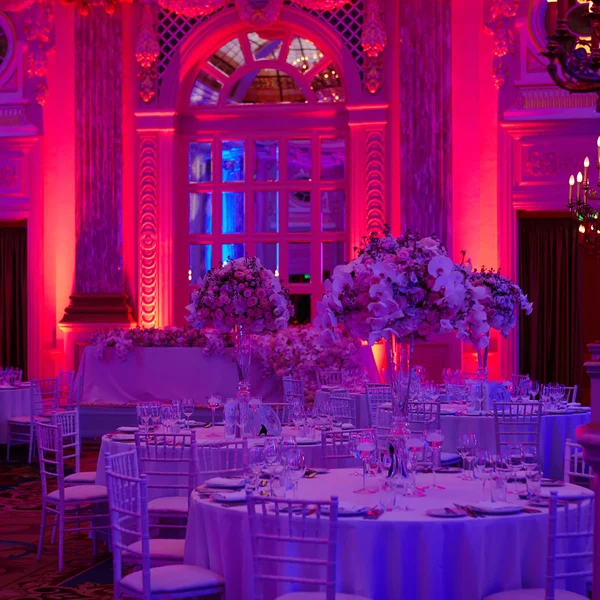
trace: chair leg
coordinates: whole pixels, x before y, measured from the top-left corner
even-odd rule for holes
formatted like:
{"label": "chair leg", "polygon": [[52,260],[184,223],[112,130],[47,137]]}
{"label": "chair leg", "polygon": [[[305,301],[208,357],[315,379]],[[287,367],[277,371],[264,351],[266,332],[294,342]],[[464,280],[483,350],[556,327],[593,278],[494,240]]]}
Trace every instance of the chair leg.
{"label": "chair leg", "polygon": [[40,529],[39,539],[37,553],[37,561],[41,560],[42,553],[43,549],[43,544],[45,532],[47,514],[45,506],[43,506],[42,511]]}
{"label": "chair leg", "polygon": [[11,448],[10,439],[10,431],[9,434],[7,445],[6,461],[9,462],[10,462],[10,446]]}
{"label": "chair leg", "polygon": [[59,516],[60,515],[56,514],[55,515],[52,532],[51,540],[51,544],[55,544],[56,542],[57,528]]}
{"label": "chair leg", "polygon": [[65,519],[64,506],[59,514],[59,531],[58,548],[59,558],[58,571],[61,572],[63,571],[64,559],[64,538],[65,534],[64,530],[65,528],[65,524],[64,517]]}
{"label": "chair leg", "polygon": [[97,549],[98,545],[97,540],[97,532],[95,529],[91,529],[90,534],[92,538],[93,556],[97,556]]}
{"label": "chair leg", "polygon": [[29,447],[29,452],[28,459],[28,463],[31,464],[33,455],[33,440],[30,436]]}

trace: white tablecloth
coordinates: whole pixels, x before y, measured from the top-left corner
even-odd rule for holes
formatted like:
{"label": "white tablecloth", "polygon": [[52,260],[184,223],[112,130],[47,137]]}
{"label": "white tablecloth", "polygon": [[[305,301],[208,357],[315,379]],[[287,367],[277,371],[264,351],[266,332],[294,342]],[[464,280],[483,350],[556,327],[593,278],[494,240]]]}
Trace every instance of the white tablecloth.
{"label": "white tablecloth", "polygon": [[[401,498],[401,503],[412,510],[388,512],[376,521],[353,518],[340,518],[338,528],[338,591],[364,595],[377,600],[480,600],[483,596],[500,591],[525,587],[544,587],[548,519],[547,512],[482,518],[435,519],[426,515],[425,510],[479,501],[482,494],[480,481],[465,482],[452,475],[438,476],[438,481],[446,486],[445,490],[428,491],[426,498]],[[226,577],[226,600],[252,600],[253,574],[247,512],[246,507],[224,507],[206,500],[193,493],[187,530],[184,563],[210,568]],[[359,478],[350,476],[350,470],[343,469],[300,481],[300,497],[318,500],[338,495],[340,499],[369,506],[377,502],[377,495],[359,495],[351,493],[362,483]],[[427,484],[431,475],[419,475],[417,485]],[[572,493],[577,486],[565,486],[559,490]]]}
{"label": "white tablecloth", "polygon": [[7,443],[8,437],[8,419],[18,416],[29,416],[31,413],[31,387],[13,388],[4,388],[0,387],[0,443],[3,444]]}
{"label": "white tablecloth", "polygon": [[[205,404],[206,397],[213,394],[219,394],[225,397],[235,396],[238,383],[237,367],[232,356],[207,356],[201,348],[133,348],[123,361],[119,359],[114,348],[107,348],[102,359],[96,357],[96,348],[90,346],[85,349],[78,369],[76,387],[82,377],[82,405],[134,405],[140,401],[167,400],[189,397],[195,399],[197,404]],[[263,397],[266,402],[281,402],[282,393],[281,382],[272,377],[265,377],[259,365],[253,364],[250,371],[250,379],[253,394]]]}
{"label": "white tablecloth", "polygon": [[[541,442],[542,462],[546,476],[562,480],[564,469],[564,454],[565,442],[568,438],[576,442],[576,430],[578,426],[589,423],[591,416],[591,412],[557,415],[543,415],[541,422]],[[472,433],[476,435],[479,447],[495,452],[496,448],[494,420],[494,416],[442,415],[440,421],[440,425],[444,433],[443,451],[455,452],[461,433]]]}

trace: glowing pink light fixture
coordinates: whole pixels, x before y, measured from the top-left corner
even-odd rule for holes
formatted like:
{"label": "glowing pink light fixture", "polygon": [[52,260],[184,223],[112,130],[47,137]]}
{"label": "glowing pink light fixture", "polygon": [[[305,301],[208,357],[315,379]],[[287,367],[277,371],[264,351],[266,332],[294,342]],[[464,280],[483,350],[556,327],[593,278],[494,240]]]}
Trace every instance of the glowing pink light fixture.
{"label": "glowing pink light fixture", "polygon": [[207,16],[220,9],[227,4],[227,0],[159,0],[158,4],[164,8],[182,15],[189,17],[202,17]]}
{"label": "glowing pink light fixture", "polygon": [[338,9],[342,7],[349,2],[346,0],[296,0],[296,3],[306,8],[314,10],[323,11],[329,11]]}

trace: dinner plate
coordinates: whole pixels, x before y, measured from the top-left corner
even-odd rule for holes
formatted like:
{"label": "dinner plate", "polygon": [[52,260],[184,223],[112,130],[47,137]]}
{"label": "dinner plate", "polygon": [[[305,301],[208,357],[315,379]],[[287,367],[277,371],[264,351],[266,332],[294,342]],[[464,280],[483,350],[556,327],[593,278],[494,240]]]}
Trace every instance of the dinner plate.
{"label": "dinner plate", "polygon": [[203,483],[204,487],[208,488],[221,489],[238,490],[245,487],[245,479],[238,477],[234,478],[220,477],[215,477],[208,480]]}
{"label": "dinner plate", "polygon": [[112,441],[131,441],[135,440],[135,436],[133,434],[129,433],[116,433],[111,436]]}
{"label": "dinner plate", "polygon": [[509,515],[518,513],[522,511],[522,506],[506,502],[500,502],[483,501],[470,505],[470,508],[476,512],[489,515]]}
{"label": "dinner plate", "polygon": [[565,482],[561,480],[550,479],[548,478],[543,478],[541,482],[541,486],[544,487],[560,487],[565,485]]}
{"label": "dinner plate", "polygon": [[310,446],[314,445],[321,444],[321,441],[313,438],[301,437],[296,437],[295,440],[297,445],[302,446]]}
{"label": "dinner plate", "polygon": [[120,426],[122,427],[118,427],[116,431],[123,433],[134,433],[138,431],[139,429],[138,427],[126,426]]}
{"label": "dinner plate", "polygon": [[[340,501],[338,505],[338,517],[344,517],[357,516],[365,514],[369,510],[364,506],[355,504],[350,502]],[[323,505],[321,510],[324,515],[329,513],[329,505]]]}
{"label": "dinner plate", "polygon": [[442,518],[458,518],[466,516],[468,514],[464,511],[456,508],[451,508],[447,509],[443,508],[438,508],[425,511],[428,516]]}
{"label": "dinner plate", "polygon": [[239,491],[221,492],[215,493],[210,497],[214,502],[221,503],[227,503],[232,502],[241,504],[246,502],[246,494],[245,490],[237,490]]}
{"label": "dinner plate", "polygon": [[464,469],[457,467],[446,467],[442,466],[441,468],[437,469],[436,468],[436,473],[447,474],[455,474],[462,473]]}

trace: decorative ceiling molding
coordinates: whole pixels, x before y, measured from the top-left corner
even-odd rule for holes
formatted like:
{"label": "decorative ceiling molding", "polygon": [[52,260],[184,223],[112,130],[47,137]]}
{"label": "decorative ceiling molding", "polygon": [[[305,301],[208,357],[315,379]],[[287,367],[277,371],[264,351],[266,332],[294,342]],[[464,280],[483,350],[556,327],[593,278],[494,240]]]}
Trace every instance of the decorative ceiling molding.
{"label": "decorative ceiling molding", "polygon": [[146,103],[150,102],[156,93],[156,83],[157,77],[156,62],[160,54],[160,47],[154,24],[153,9],[147,5],[143,7],[141,23],[136,43],[135,53],[136,59],[140,67],[138,75],[140,82],[140,89],[139,94],[142,100]]}
{"label": "decorative ceiling molding", "polygon": [[387,43],[387,38],[381,17],[381,11],[378,0],[366,0],[364,11],[364,22],[361,40],[361,45],[365,54],[365,59],[363,65],[363,75],[364,85],[368,92],[375,95],[381,88],[383,79],[383,63],[380,57]]}
{"label": "decorative ceiling molding", "polygon": [[279,17],[284,0],[268,0],[265,6],[263,1],[258,2],[261,7],[256,7],[257,2],[252,0],[235,0],[235,6],[242,21],[259,26],[269,25],[275,22]]}
{"label": "decorative ceiling molding", "polygon": [[515,44],[515,19],[519,6],[519,0],[492,0],[490,8],[490,20],[484,25],[488,32],[493,36],[494,44],[493,74],[495,86],[499,89],[504,83],[508,74],[505,64],[505,60],[507,56],[514,54]]}

